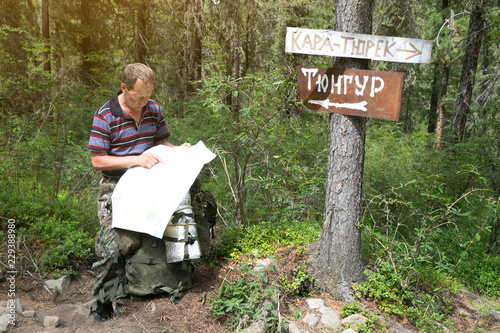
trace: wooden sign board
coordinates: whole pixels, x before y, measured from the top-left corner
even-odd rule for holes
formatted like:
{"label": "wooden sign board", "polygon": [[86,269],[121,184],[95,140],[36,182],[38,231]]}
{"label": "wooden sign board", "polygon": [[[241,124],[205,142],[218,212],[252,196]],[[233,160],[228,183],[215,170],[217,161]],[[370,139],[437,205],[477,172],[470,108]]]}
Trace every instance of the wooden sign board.
{"label": "wooden sign board", "polygon": [[425,40],[395,37],[389,37],[372,35],[356,34],[324,30],[304,29],[287,27],[285,52],[290,53],[294,53],[340,57],[360,58],[383,61],[410,63],[429,63],[433,44],[432,40]]}
{"label": "wooden sign board", "polygon": [[398,121],[400,112],[404,79],[404,73],[345,69],[338,69],[319,67],[307,67],[299,66],[297,70],[298,84],[298,95],[300,99],[306,100],[306,106],[310,109],[350,115]]}

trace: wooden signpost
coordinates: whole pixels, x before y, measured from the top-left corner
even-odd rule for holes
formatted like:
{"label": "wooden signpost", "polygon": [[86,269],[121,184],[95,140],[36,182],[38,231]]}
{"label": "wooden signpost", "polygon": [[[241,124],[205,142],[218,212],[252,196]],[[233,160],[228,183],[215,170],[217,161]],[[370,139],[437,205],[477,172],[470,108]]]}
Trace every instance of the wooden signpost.
{"label": "wooden signpost", "polygon": [[[306,105],[309,109],[325,111],[347,115],[377,118],[398,121],[400,111],[404,79],[403,73],[306,67],[298,67],[298,93],[300,99],[306,100]],[[337,57],[359,58],[384,61],[411,63],[429,63],[432,49],[432,41],[415,39],[358,34],[332,31],[295,28],[287,27],[285,51],[289,53],[296,53]]]}
{"label": "wooden signpost", "polygon": [[397,121],[399,117],[404,81],[404,73],[345,69],[337,69],[317,67],[303,67],[299,66],[297,71],[298,89],[298,96],[307,102],[306,106],[310,109],[355,116],[369,117]]}
{"label": "wooden signpost", "polygon": [[294,53],[340,57],[360,58],[383,61],[410,63],[429,63],[433,44],[431,40],[425,40],[395,37],[390,37],[371,35],[346,33],[326,30],[318,30],[287,27],[285,51],[288,53]]}

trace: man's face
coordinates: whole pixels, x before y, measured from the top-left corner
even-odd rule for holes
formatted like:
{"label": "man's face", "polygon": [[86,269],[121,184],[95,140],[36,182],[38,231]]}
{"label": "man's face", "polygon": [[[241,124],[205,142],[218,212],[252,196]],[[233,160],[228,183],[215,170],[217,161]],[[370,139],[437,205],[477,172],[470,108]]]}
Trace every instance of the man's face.
{"label": "man's face", "polygon": [[147,104],[148,100],[151,96],[153,87],[153,83],[145,83],[142,79],[138,79],[135,83],[133,89],[128,90],[123,82],[121,86],[124,97],[124,100],[127,107],[136,112],[139,111]]}

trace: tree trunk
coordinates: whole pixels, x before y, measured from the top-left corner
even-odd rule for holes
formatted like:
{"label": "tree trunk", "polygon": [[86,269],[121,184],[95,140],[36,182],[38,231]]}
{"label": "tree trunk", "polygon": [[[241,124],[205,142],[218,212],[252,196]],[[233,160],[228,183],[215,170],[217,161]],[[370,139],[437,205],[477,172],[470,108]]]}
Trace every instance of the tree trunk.
{"label": "tree trunk", "polygon": [[[235,139],[233,148],[234,158],[234,166],[236,182],[236,216],[235,220],[236,226],[240,227],[245,223],[244,206],[244,198],[245,176],[248,159],[242,155],[240,147],[241,143],[236,140]],[[233,117],[233,121],[235,122],[235,137],[238,137],[241,133],[240,124],[240,109],[239,96],[237,93],[232,99],[232,104],[231,109]],[[234,75],[236,87],[236,91],[238,94],[238,84],[240,76],[239,40],[237,38],[234,45]]]}
{"label": "tree trunk", "polygon": [[[361,256],[361,231],[357,225],[361,220],[361,208],[365,142],[366,130],[366,118],[331,114],[330,118],[329,139],[329,152],[326,185],[326,193],[324,223],[320,239],[311,248],[311,262],[315,279],[331,293],[335,296],[348,301],[354,300],[351,282],[361,282],[364,278],[364,266]],[[362,0],[355,2],[347,0],[336,0],[336,12],[335,31],[370,34],[372,27],[372,16],[373,0]],[[334,66],[340,68],[347,68],[368,69],[369,61],[346,58],[341,58]]]}
{"label": "tree trunk", "polygon": [[[490,59],[493,59],[494,56],[490,49],[494,44],[491,39],[490,34],[491,28],[493,25],[490,19],[488,17],[485,21],[486,26],[483,32],[484,36],[482,51],[482,73],[483,77],[482,82],[479,88],[479,95],[476,101],[476,105],[481,108],[481,115],[483,119],[487,116],[487,108],[483,108],[488,101],[489,93],[486,92],[489,90],[490,86],[494,85],[493,80],[485,79],[486,78],[491,77],[492,72],[489,67],[490,67],[491,63]],[[490,12],[492,4],[492,0],[486,0],[486,7],[485,12],[488,13]]]}
{"label": "tree trunk", "polygon": [[87,1],[81,1],[80,8],[81,30],[81,40],[80,44],[82,61],[81,59],[81,78],[82,82],[86,85],[90,85],[90,81],[91,63],[90,59],[91,51],[91,38],[90,38],[92,26],[91,17],[91,1],[85,0]]}
{"label": "tree trunk", "polygon": [[203,2],[188,0],[186,4],[187,32],[186,58],[187,74],[187,86],[186,90],[188,94],[195,92],[199,85],[192,83],[201,80],[202,44],[202,26],[201,22],[203,13]]}
{"label": "tree trunk", "polygon": [[445,117],[444,116],[445,109],[444,108],[444,100],[446,96],[449,78],[450,69],[448,64],[444,62],[443,68],[443,72],[439,102],[439,111],[437,127],[436,134],[436,151],[440,150],[441,146],[442,139],[442,135]]}
{"label": "tree trunk", "polygon": [[484,23],[483,13],[483,7],[485,4],[485,0],[474,0],[472,12],[469,23],[468,35],[468,39],[465,50],[465,55],[463,61],[462,69],[455,106],[454,117],[452,125],[453,142],[462,142],[465,138],[465,131],[467,116],[469,112],[474,84],[474,78],[477,68],[481,45],[482,31]]}
{"label": "tree trunk", "polygon": [[149,15],[151,8],[150,0],[145,0],[138,3],[137,14],[138,25],[137,42],[136,41],[137,49],[137,58],[140,63],[146,64],[147,50],[148,31],[148,27]]}
{"label": "tree trunk", "polygon": [[439,67],[439,62],[434,63],[434,69],[431,95],[430,106],[428,117],[428,124],[427,129],[428,133],[435,133],[436,129],[436,125],[438,116],[437,112],[438,108],[439,100],[439,87],[438,83],[439,79],[439,73],[438,69]]}
{"label": "tree trunk", "polygon": [[42,0],[42,38],[44,46],[44,71],[51,73],[51,66],[50,57],[51,51],[50,40],[49,17],[49,0]]}

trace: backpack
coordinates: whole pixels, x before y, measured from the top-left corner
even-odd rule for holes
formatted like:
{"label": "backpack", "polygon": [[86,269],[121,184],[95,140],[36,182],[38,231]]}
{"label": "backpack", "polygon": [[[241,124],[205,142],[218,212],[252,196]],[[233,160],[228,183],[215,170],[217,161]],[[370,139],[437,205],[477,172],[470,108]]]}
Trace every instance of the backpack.
{"label": "backpack", "polygon": [[123,290],[125,295],[140,296],[152,295],[162,293],[169,293],[172,299],[178,298],[180,292],[188,289],[192,287],[191,275],[194,267],[189,261],[185,261],[169,263],[167,261],[165,241],[143,233],[137,233],[132,231],[120,230],[120,253],[125,256],[125,282]]}
{"label": "backpack", "polygon": [[216,200],[212,194],[207,190],[201,190],[201,184],[198,177],[190,188],[191,199],[192,197],[191,204],[193,208],[194,218],[196,222],[196,226],[200,250],[203,256],[208,256],[210,253],[210,249],[211,239],[215,238],[215,227],[217,220],[217,213],[218,213]]}
{"label": "backpack", "polygon": [[208,255],[210,251],[210,241],[214,236],[214,227],[216,222],[217,208],[214,196],[208,191],[201,191],[199,179],[197,179],[173,215],[165,231],[164,238],[160,239],[144,233],[115,228],[118,241],[119,254],[124,261],[120,276],[105,283],[100,296],[102,302],[128,296],[143,296],[164,293],[168,293],[173,301],[179,296],[179,292],[187,290],[192,287],[192,274],[194,270],[191,260],[199,258],[203,255]]}

